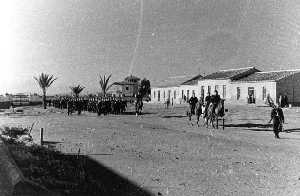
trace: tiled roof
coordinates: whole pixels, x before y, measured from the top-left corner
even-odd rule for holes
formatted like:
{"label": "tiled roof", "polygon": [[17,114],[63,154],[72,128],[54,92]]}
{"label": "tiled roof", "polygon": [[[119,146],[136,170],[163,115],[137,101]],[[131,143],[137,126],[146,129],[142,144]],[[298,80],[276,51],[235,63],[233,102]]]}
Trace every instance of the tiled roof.
{"label": "tiled roof", "polygon": [[253,73],[260,70],[258,70],[253,67],[249,67],[245,68],[235,69],[224,70],[218,71],[205,76],[202,78],[203,80],[208,79],[234,79],[245,76],[245,75]]}
{"label": "tiled roof", "polygon": [[115,82],[111,85],[136,85],[136,83],[129,82],[125,81],[120,81],[122,82]]}
{"label": "tiled roof", "polygon": [[139,80],[141,79],[135,76],[131,75],[129,76],[128,76],[124,79],[126,80],[130,80],[131,79],[135,80]]}
{"label": "tiled roof", "polygon": [[199,82],[197,81],[203,78],[203,76],[199,74],[199,75],[196,76],[191,79],[188,80],[182,83],[181,85],[195,85]]}
{"label": "tiled roof", "polygon": [[284,78],[296,73],[300,73],[300,70],[283,70],[285,71],[280,71],[262,72],[257,72],[247,76],[248,77],[241,78],[235,81],[246,81],[244,82],[251,81],[277,81]]}
{"label": "tiled roof", "polygon": [[156,87],[161,87],[159,88],[166,87],[172,87],[179,86],[184,82],[191,79],[191,76],[188,76],[185,75],[181,76],[176,76],[170,77],[165,80],[154,83],[155,88]]}

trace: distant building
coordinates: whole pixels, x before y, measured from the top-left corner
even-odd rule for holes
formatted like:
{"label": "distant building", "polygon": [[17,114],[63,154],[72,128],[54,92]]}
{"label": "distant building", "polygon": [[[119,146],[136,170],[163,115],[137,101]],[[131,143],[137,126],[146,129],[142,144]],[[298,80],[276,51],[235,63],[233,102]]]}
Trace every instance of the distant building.
{"label": "distant building", "polygon": [[[221,70],[207,75],[200,80],[198,82],[198,88],[200,91],[200,95],[204,97],[206,96],[209,91],[212,95],[213,94],[215,90],[217,90],[221,98],[225,99],[227,104],[229,99],[233,102],[238,102],[242,101],[243,95],[236,95],[236,93],[241,93],[239,92],[235,92],[232,85],[232,82],[235,82],[254,73],[260,71],[253,67],[247,67],[245,68],[235,69]],[[238,99],[234,99],[235,97],[239,97]]]}
{"label": "distant building", "polygon": [[[185,97],[187,101],[194,91],[196,97],[205,97],[209,91],[212,95],[216,89],[221,97],[221,98],[225,99],[225,103],[234,104],[265,104],[268,96],[275,102],[279,102],[279,96],[287,96],[288,102],[294,105],[300,105],[300,90],[299,86],[300,82],[300,70],[284,70],[278,71],[262,72],[254,67],[248,67],[246,68],[221,70],[210,74],[203,77],[199,75],[177,86],[153,87],[151,90],[152,103],[160,103],[165,102],[166,99],[170,98],[174,100],[174,103],[183,103],[181,99]],[[173,93],[180,96],[172,96]]]}
{"label": "distant building", "polygon": [[28,95],[21,93],[16,93],[18,94],[11,95],[11,102],[13,106],[21,106],[28,105],[30,104],[29,97]]}
{"label": "distant building", "polygon": [[138,91],[140,84],[140,78],[136,77],[137,76],[130,75],[123,80],[125,81],[118,82],[114,82],[108,93],[116,96],[129,97],[134,97],[137,93],[138,95]]}
{"label": "distant building", "polygon": [[160,86],[154,87],[151,88],[151,102],[156,103],[164,103],[168,100],[170,100],[170,103],[179,104],[181,104],[187,102],[190,97],[191,97],[194,92],[197,97],[199,93],[198,90],[198,80],[202,78],[201,74],[197,75],[192,78],[182,77],[184,76],[171,78],[170,81],[165,81],[165,84]]}
{"label": "distant building", "polygon": [[[256,72],[247,76],[231,82],[230,91],[231,97],[228,97],[230,102],[236,103],[248,103],[261,104],[265,103],[268,95],[276,102],[278,103],[280,95],[287,96],[289,103],[293,105],[300,105],[300,86],[299,88],[300,80],[300,70],[281,70],[283,71]],[[254,99],[250,99],[252,95]],[[237,98],[239,94],[239,100]]]}
{"label": "distant building", "polygon": [[37,94],[28,94],[30,95],[23,93],[19,93],[15,94],[6,94],[5,96],[1,95],[0,96],[0,108],[7,108],[11,106],[20,106],[33,105],[37,105],[42,103],[42,96],[41,96]]}

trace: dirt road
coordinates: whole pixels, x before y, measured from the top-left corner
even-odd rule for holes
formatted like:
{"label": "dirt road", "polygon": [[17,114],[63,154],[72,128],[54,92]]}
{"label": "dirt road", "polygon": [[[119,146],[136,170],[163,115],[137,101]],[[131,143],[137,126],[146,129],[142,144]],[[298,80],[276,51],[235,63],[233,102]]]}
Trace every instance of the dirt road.
{"label": "dirt road", "polygon": [[80,147],[82,153],[86,154],[123,176],[135,182],[140,186],[151,191],[156,195],[184,196],[217,195],[300,195],[300,114],[297,108],[283,110],[288,121],[284,128],[289,132],[281,133],[281,139],[275,139],[270,127],[266,124],[269,119],[270,108],[262,107],[228,106],[229,111],[226,117],[225,130],[193,126],[188,123],[184,113],[185,109],[181,107],[166,110],[160,106],[146,105],[145,114],[137,118],[135,115],[114,115],[98,117],[94,114],[86,113],[80,116],[75,115],[70,117],[55,109],[45,112],[39,108],[29,109],[22,115],[0,115],[0,125],[16,125],[29,126],[35,121],[33,135],[38,141],[39,135],[39,128],[45,128],[45,138],[49,141],[62,142],[57,145],[60,150],[66,152],[77,152]]}

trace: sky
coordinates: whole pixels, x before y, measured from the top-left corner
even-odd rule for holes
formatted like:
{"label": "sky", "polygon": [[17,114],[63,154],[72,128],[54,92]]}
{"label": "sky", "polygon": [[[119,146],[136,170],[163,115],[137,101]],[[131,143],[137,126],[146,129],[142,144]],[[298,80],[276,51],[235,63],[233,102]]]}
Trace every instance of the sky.
{"label": "sky", "polygon": [[69,87],[80,84],[86,87],[83,93],[94,93],[100,91],[98,80],[100,75],[107,74],[112,74],[111,82],[119,81],[130,74],[149,79],[153,85],[160,85],[169,78],[206,74],[222,69],[227,69],[254,66],[263,71],[300,68],[300,2],[295,0],[197,0],[25,0],[2,0],[0,4],[0,56],[0,93],[35,92],[40,93],[40,89],[33,78],[43,72],[57,76],[57,81],[47,90],[50,94],[71,92]]}

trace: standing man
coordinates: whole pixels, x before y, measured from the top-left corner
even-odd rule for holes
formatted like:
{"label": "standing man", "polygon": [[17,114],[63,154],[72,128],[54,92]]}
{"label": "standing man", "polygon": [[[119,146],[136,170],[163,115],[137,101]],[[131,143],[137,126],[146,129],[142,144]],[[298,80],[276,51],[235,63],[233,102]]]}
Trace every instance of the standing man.
{"label": "standing man", "polygon": [[192,116],[193,115],[195,114],[195,109],[197,101],[198,103],[198,99],[199,98],[195,97],[195,93],[193,93],[191,98],[190,98],[188,102],[189,102],[190,107],[191,111],[190,110]]}
{"label": "standing man", "polygon": [[211,96],[211,101],[213,104],[213,111],[215,114],[215,110],[217,106],[221,100],[220,95],[219,95],[217,90],[215,90],[214,93],[215,94]]}
{"label": "standing man", "polygon": [[208,116],[207,115],[207,111],[209,106],[211,102],[211,96],[209,91],[207,92],[207,96],[206,96],[204,101],[206,102],[204,103],[205,105],[204,117]]}
{"label": "standing man", "polygon": [[284,122],[284,115],[282,109],[275,104],[272,105],[273,108],[271,112],[271,118],[269,122],[270,124],[272,120],[273,122],[273,131],[275,135],[275,138],[279,139],[280,138],[279,136],[279,132],[282,131],[282,125]]}

